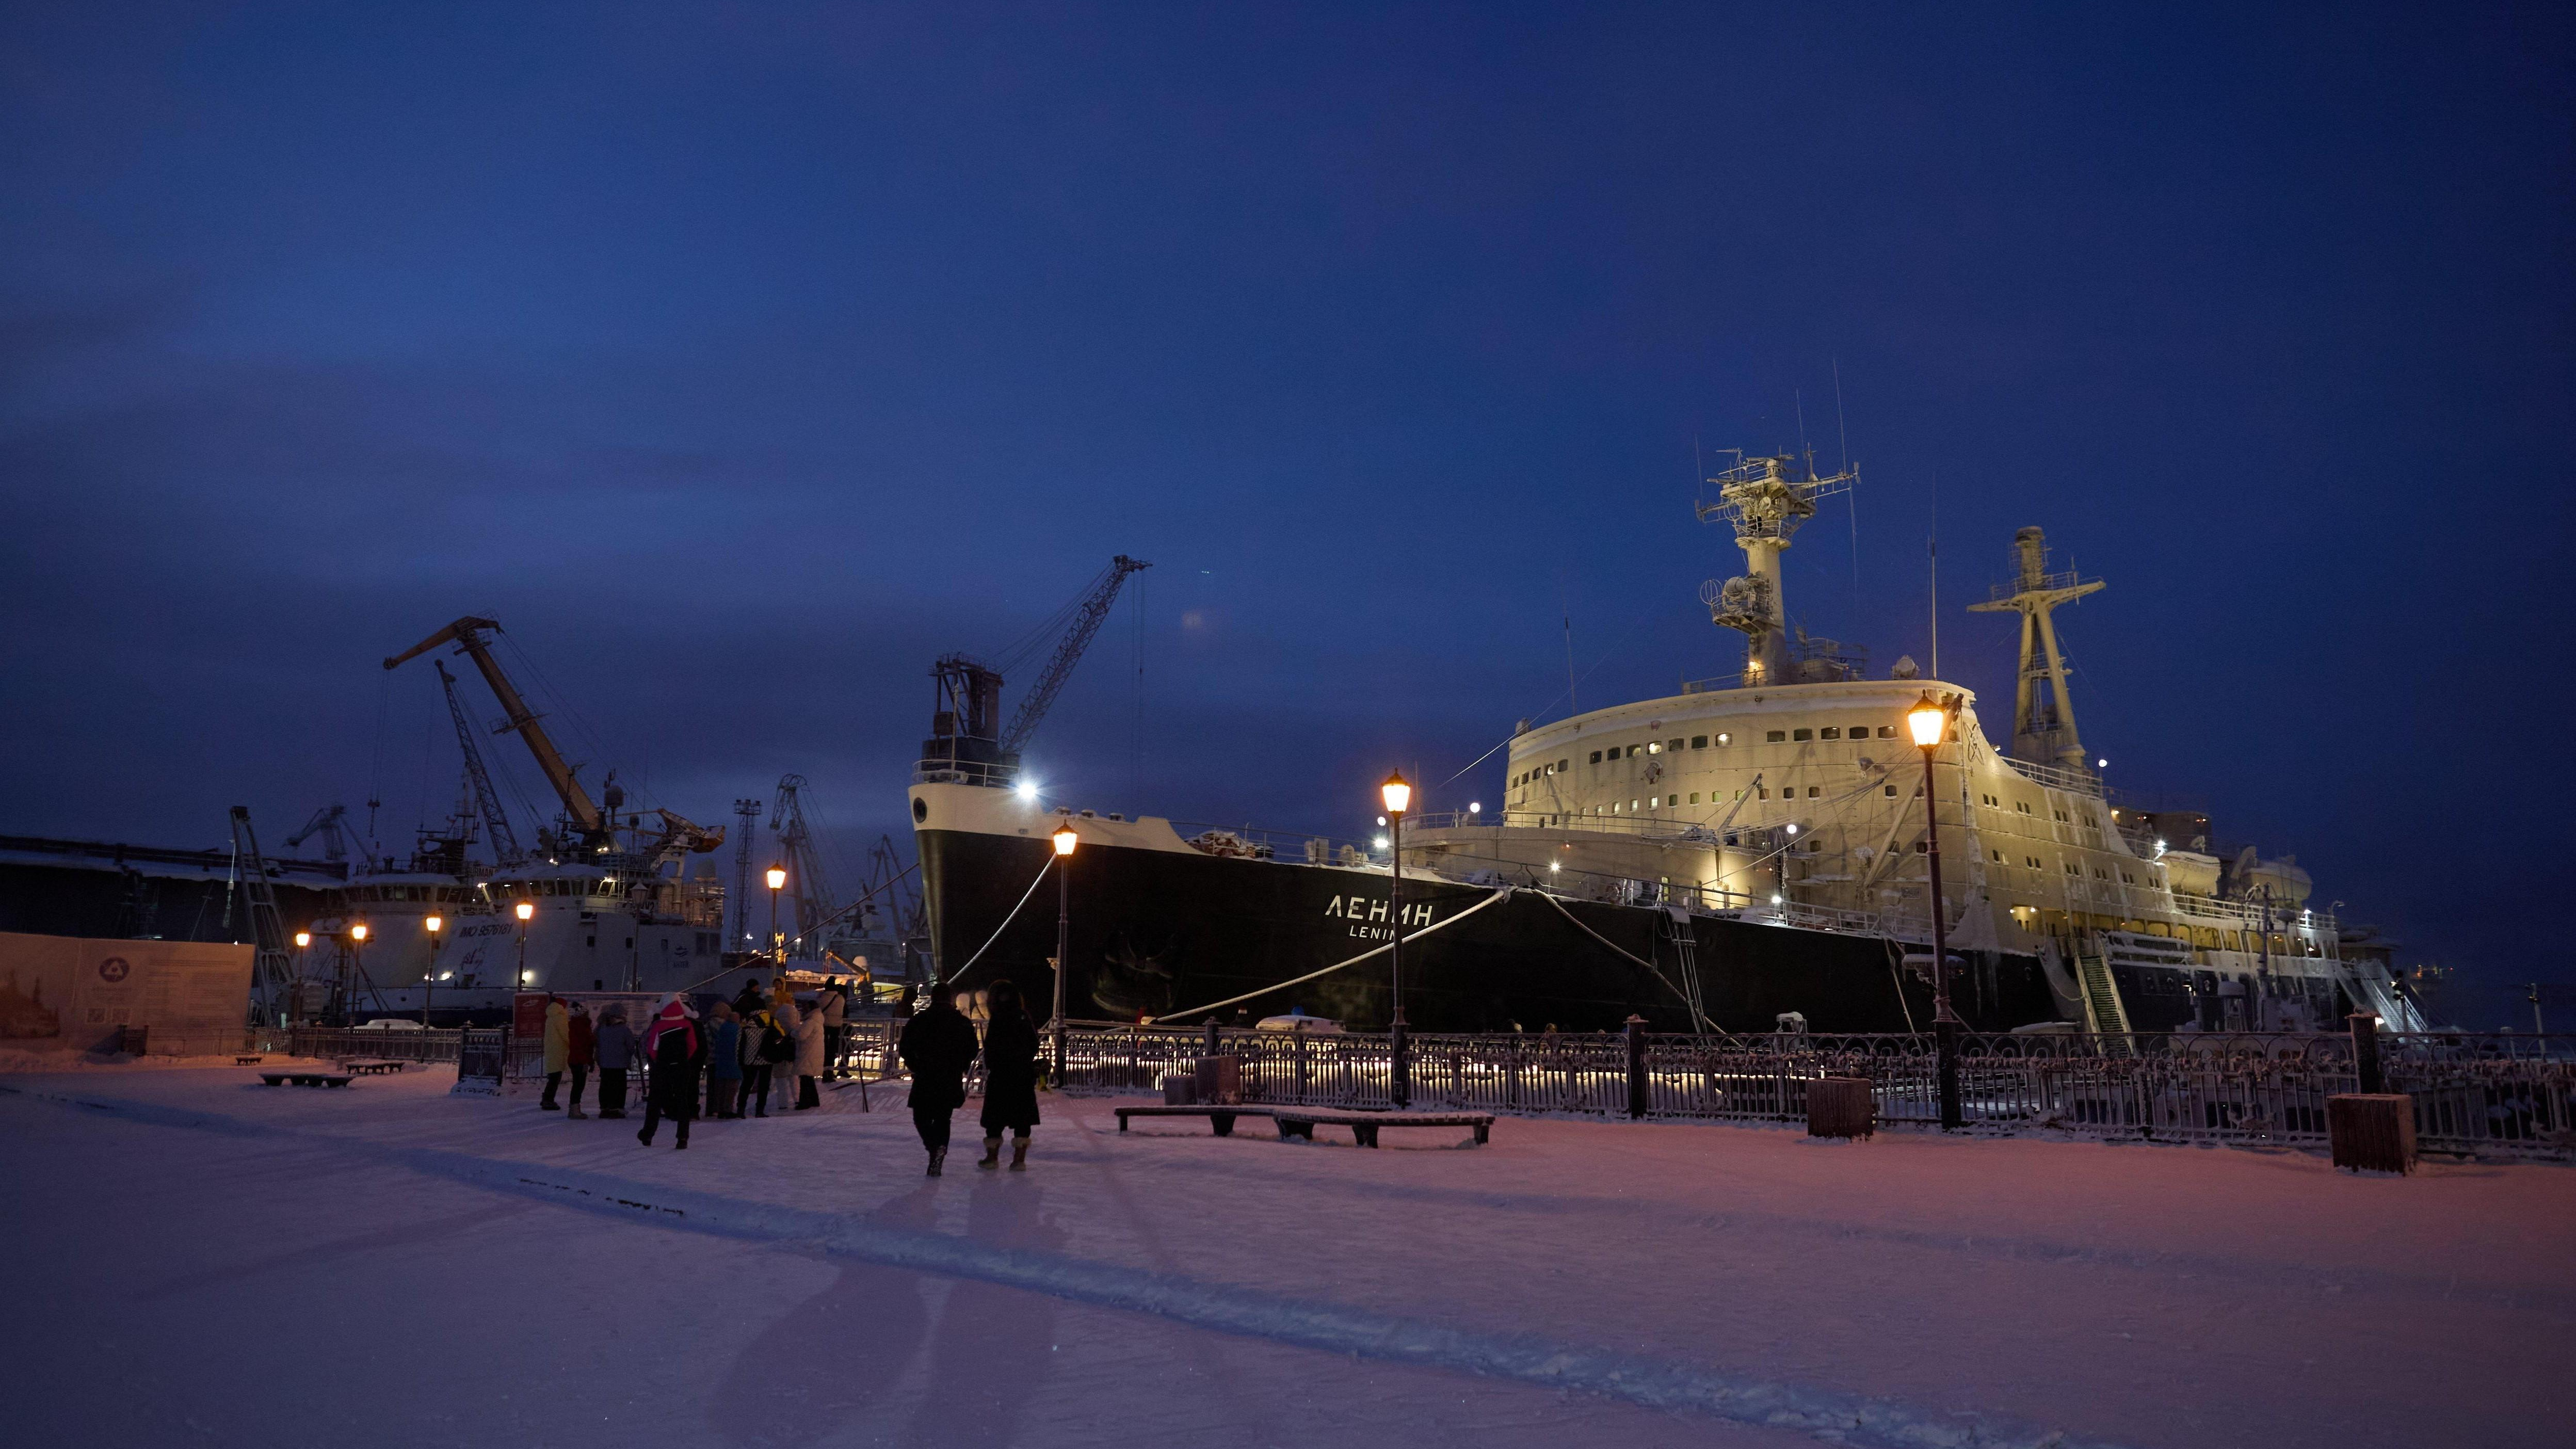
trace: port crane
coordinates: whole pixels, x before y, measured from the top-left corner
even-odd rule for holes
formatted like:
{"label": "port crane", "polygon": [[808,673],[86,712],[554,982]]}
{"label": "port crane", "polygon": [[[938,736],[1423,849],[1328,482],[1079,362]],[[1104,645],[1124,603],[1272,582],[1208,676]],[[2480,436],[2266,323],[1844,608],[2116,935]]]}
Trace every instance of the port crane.
{"label": "port crane", "polygon": [[326,860],[335,863],[344,863],[347,858],[347,837],[343,822],[347,812],[344,804],[335,803],[318,808],[302,827],[283,841],[283,848],[290,850],[299,847],[305,840],[318,834],[321,838]]}
{"label": "port crane", "polygon": [[819,958],[823,945],[820,933],[826,923],[841,914],[832,903],[832,885],[806,817],[802,794],[807,784],[803,776],[789,773],[780,779],[768,826],[776,836],[796,897],[796,930],[803,951]]}
{"label": "port crane", "polygon": [[[542,726],[542,715],[530,708],[490,650],[487,635],[501,631],[497,620],[471,615],[456,620],[400,654],[383,660],[386,671],[442,645],[454,643],[458,652],[471,660],[504,710],[505,718],[492,732],[518,734],[557,795],[583,849],[602,855],[615,848],[616,819],[595,802]],[[662,833],[640,851],[658,866],[680,851],[707,852],[720,847],[725,837],[724,827],[703,827],[667,809],[658,809]],[[608,788],[613,802],[623,800],[611,780]],[[480,758],[469,750],[469,762]]]}
{"label": "port crane", "polygon": [[[935,695],[933,739],[926,745],[924,767],[976,775],[989,781],[1015,773],[1018,756],[1102,626],[1126,579],[1152,565],[1121,553],[1070,602],[1009,650],[998,666],[962,652],[941,656],[934,664]],[[1006,727],[1000,721],[1000,692],[1005,671],[1031,659],[1052,639],[1054,646],[1046,663]]]}
{"label": "port crane", "polygon": [[525,858],[483,760],[468,717],[456,691],[456,680],[441,660],[434,660],[457,736],[470,793],[481,816],[498,865],[511,868],[521,864]]}

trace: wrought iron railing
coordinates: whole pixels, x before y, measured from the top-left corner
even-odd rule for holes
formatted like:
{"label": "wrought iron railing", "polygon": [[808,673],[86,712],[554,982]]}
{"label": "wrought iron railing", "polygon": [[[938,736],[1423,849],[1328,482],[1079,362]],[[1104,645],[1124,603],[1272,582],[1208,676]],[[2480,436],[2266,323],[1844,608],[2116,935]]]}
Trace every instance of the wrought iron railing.
{"label": "wrought iron railing", "polygon": [[[1696,1036],[1692,1034],[1423,1035],[1410,1038],[1411,1105],[1507,1112],[1786,1122],[1805,1120],[1807,1083],[1826,1076],[1869,1079],[1882,1124],[1931,1127],[1940,1121],[1935,1040],[1926,1034]],[[1968,1033],[1961,1043],[1961,1103],[1969,1128],[1983,1132],[2058,1131],[2090,1136],[2314,1146],[2326,1143],[2326,1098],[2360,1088],[2353,1038],[2325,1033],[2031,1034]],[[2378,1036],[2383,1090],[2413,1095],[2423,1151],[2576,1159],[2576,1037],[2424,1034]],[[1391,1107],[1391,1049],[1386,1035],[1076,1025],[1067,1029],[1065,1091],[1102,1094],[1150,1092],[1212,1053],[1238,1057],[1246,1103]]]}

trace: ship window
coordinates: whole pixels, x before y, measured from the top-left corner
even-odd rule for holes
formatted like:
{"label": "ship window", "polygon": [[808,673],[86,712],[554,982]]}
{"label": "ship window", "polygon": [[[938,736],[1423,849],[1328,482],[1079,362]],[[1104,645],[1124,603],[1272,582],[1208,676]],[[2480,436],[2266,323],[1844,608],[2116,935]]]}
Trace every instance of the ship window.
{"label": "ship window", "polygon": [[1819,798],[1821,795],[1821,786],[1810,785],[1807,791],[1808,798]]}
{"label": "ship window", "polygon": [[1715,737],[1716,743],[1722,747],[1731,744],[1731,734],[1722,732]]}
{"label": "ship window", "polygon": [[1995,863],[2004,863],[2005,859],[2004,853],[1999,850],[1991,851],[1992,858]]}
{"label": "ship window", "polygon": [[1800,728],[1793,731],[1793,740],[1802,742],[1810,740],[1812,736],[1812,730],[1804,728]]}
{"label": "ship window", "polygon": [[1769,792],[1767,787],[1757,787],[1758,794],[1758,798],[1764,800],[1769,800]]}
{"label": "ship window", "polygon": [[1884,786],[1884,794],[1888,797],[1895,797],[1897,794],[1897,788],[1892,782]]}
{"label": "ship window", "polygon": [[1689,803],[1695,805],[1700,804],[1700,796],[1699,792],[1691,792],[1689,795]]}
{"label": "ship window", "polygon": [[1823,727],[1819,733],[1819,737],[1824,740],[1839,740],[1841,733],[1839,727]]}
{"label": "ship window", "polygon": [[1706,748],[1708,741],[1708,736],[1691,736],[1690,747],[1694,749]]}
{"label": "ship window", "polygon": [[1891,726],[1881,725],[1876,731],[1878,738],[1895,738],[1895,728]]}
{"label": "ship window", "polygon": [[1851,739],[1864,739],[1869,737],[1872,728],[1866,723],[1850,727],[1848,734]]}
{"label": "ship window", "polygon": [[1660,753],[1662,746],[1660,742],[1648,742],[1645,748],[1649,754]]}
{"label": "ship window", "polygon": [[2015,802],[2015,808],[2017,812],[2027,815],[2032,813],[2030,807],[2027,802]]}
{"label": "ship window", "polygon": [[1593,751],[1590,755],[1590,762],[1596,764],[1601,762],[1603,754],[1599,751]]}
{"label": "ship window", "polygon": [[1639,801],[1632,799],[1629,803],[1629,808],[1632,810],[1639,808]]}
{"label": "ship window", "polygon": [[1684,740],[1676,738],[1667,742],[1667,749],[1674,751],[1678,751],[1682,749],[1684,745]]}
{"label": "ship window", "polygon": [[1560,772],[1570,767],[1570,760],[1561,760],[1555,765],[1554,769]]}
{"label": "ship window", "polygon": [[1776,743],[1785,741],[1787,732],[1780,730],[1773,730],[1766,733],[1766,742]]}
{"label": "ship window", "polygon": [[2066,862],[2063,867],[2065,873],[2071,876],[2080,876],[2081,872],[2078,866],[2071,862]]}

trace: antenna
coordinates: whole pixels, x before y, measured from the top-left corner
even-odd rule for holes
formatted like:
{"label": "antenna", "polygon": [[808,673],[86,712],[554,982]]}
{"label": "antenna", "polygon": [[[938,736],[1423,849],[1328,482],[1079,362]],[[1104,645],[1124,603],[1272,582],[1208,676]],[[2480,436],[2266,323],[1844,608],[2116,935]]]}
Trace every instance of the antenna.
{"label": "antenna", "polygon": [[1568,716],[1580,713],[1575,694],[1576,684],[1574,657],[1571,640],[1570,607],[1562,571],[1560,572],[1560,596],[1563,625],[1566,663],[1568,672]]}
{"label": "antenna", "polygon": [[1927,536],[1927,557],[1929,561],[1930,587],[1931,637],[1930,643],[1931,678],[1938,681],[1941,677],[1938,650],[1937,505],[1937,468],[1931,471],[1931,531]]}
{"label": "antenna", "polygon": [[[1854,598],[1853,633],[1858,636],[1863,612],[1861,580],[1857,547],[1857,489],[1847,496],[1847,508],[1850,530],[1850,545]],[[1836,404],[1839,457],[1838,472],[1850,473],[1847,430],[1841,391],[1837,358],[1832,360]]]}

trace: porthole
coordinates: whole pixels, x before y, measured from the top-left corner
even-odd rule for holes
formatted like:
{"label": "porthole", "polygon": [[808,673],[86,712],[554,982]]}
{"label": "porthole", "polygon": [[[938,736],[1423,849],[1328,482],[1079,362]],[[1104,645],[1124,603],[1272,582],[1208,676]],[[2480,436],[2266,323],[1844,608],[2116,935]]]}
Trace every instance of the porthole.
{"label": "porthole", "polygon": [[912,814],[917,824],[926,822],[928,811],[926,801],[917,797],[912,804]]}

